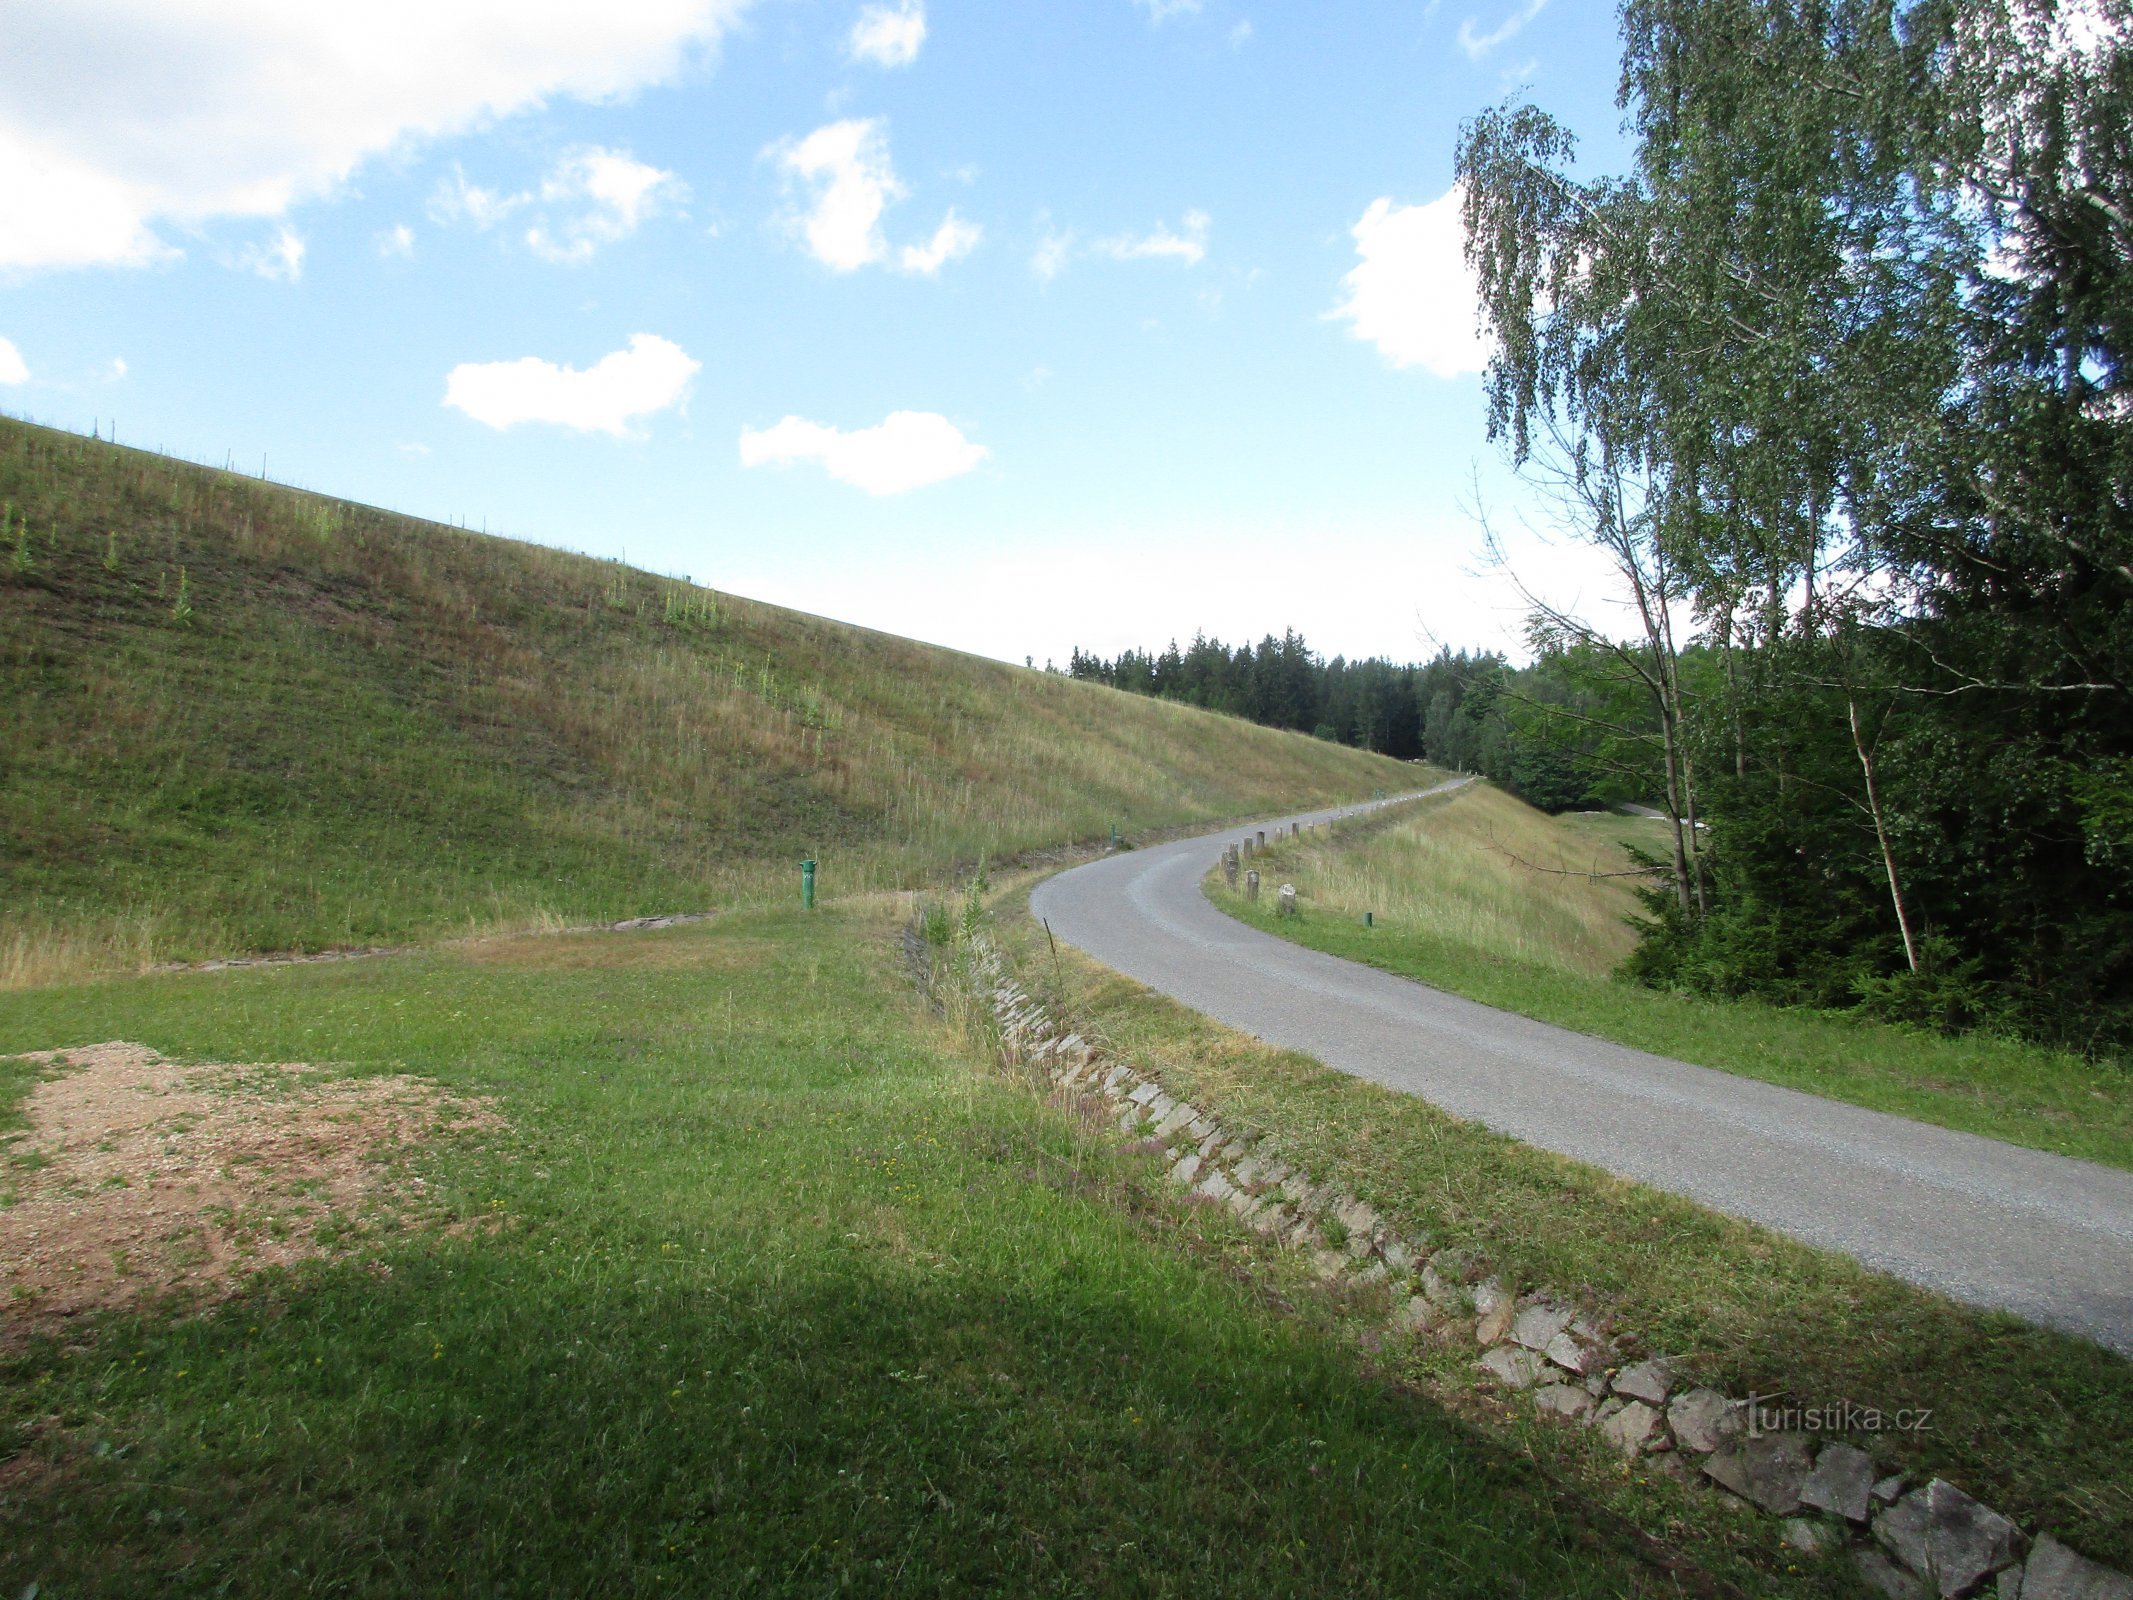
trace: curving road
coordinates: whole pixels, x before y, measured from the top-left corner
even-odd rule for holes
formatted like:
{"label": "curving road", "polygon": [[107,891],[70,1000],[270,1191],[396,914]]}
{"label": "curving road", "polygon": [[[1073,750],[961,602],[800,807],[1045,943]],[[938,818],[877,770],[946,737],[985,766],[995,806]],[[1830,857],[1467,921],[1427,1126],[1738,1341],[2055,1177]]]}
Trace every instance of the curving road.
{"label": "curving road", "polygon": [[[2004,1144],[1655,1056],[1503,1012],[1261,933],[1218,912],[1199,887],[1229,834],[1213,834],[1107,857],[1048,879],[1033,894],[1032,909],[1061,938],[1112,968],[1265,1042],[1306,1052],[1336,1069],[1406,1092],[1519,1139],[1657,1186],[1976,1305],[1997,1307],[2133,1356],[2133,1174]],[[1279,829],[1371,809],[1361,805],[1282,818]]]}

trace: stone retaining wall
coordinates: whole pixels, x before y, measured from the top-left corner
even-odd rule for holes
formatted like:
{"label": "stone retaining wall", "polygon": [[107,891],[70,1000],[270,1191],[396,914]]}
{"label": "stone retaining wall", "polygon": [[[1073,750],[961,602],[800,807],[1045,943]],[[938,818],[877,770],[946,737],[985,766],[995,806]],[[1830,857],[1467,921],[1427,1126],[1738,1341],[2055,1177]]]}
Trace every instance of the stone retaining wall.
{"label": "stone retaining wall", "polygon": [[1056,1021],[1019,987],[1005,958],[980,934],[971,944],[959,980],[996,1026],[1002,1060],[1041,1072],[1058,1095],[1108,1114],[1122,1135],[1152,1142],[1168,1166],[1169,1180],[1203,1202],[1228,1207],[1247,1227],[1306,1254],[1321,1278],[1386,1286],[1396,1332],[1472,1342],[1477,1380],[1520,1398],[1543,1415],[1596,1431],[1614,1451],[1683,1483],[1715,1486],[1780,1521],[1782,1539],[1810,1554],[1849,1548],[1867,1585],[1894,1600],[1996,1596],[2000,1600],[2133,1600],[2133,1579],[2084,1558],[2046,1533],[2030,1539],[2010,1520],[1941,1479],[1917,1486],[1849,1443],[1753,1428],[1750,1402],[1692,1383],[1682,1363],[1663,1357],[1621,1360],[1615,1335],[1546,1291],[1514,1297],[1477,1265],[1398,1232],[1358,1197],[1318,1184],[1168,1091],[1156,1076],[1114,1059]]}

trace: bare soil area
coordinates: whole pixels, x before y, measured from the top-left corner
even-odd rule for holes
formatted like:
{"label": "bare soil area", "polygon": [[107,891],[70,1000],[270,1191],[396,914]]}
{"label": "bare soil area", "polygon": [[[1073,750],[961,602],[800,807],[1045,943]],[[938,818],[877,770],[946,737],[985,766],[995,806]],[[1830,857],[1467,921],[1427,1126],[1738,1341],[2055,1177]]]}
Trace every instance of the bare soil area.
{"label": "bare soil area", "polygon": [[422,1180],[408,1172],[406,1157],[430,1140],[496,1123],[493,1112],[409,1077],[330,1078],[305,1065],[178,1064],[141,1045],[118,1042],[25,1057],[48,1073],[25,1102],[28,1130],[0,1144],[0,1343],[13,1343],[86,1311],[121,1306],[178,1289],[217,1298],[251,1271],[348,1249],[421,1198]]}

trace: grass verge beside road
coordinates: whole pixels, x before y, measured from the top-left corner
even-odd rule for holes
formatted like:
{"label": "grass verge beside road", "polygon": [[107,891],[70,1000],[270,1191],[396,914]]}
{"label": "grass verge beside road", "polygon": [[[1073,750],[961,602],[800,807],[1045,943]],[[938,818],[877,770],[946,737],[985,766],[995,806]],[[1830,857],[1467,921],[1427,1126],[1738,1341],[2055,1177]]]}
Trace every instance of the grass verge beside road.
{"label": "grass verge beside road", "polygon": [[[1646,1051],[1962,1131],[2133,1171],[2133,1071],[1986,1034],[1949,1038],[1839,1015],[1656,991],[1613,979],[1608,971],[1634,940],[1622,919],[1638,909],[1622,879],[1586,878],[1581,870],[1616,871],[1628,865],[1618,841],[1646,825],[1638,819],[1548,818],[1502,792],[1476,785],[1444,799],[1275,846],[1258,862],[1266,888],[1256,906],[1212,876],[1208,893],[1224,911],[1263,930],[1509,1011]],[[1297,886],[1300,915],[1279,918],[1272,887],[1287,880]],[[1580,868],[1569,877],[1535,868]]]}
{"label": "grass verge beside road", "polygon": [[263,1278],[220,1307],[146,1306],[0,1351],[0,1592],[66,1595],[523,1593],[784,1595],[825,1593],[1630,1595],[1810,1593],[1810,1585],[1708,1538],[1670,1573],[1647,1540],[1442,1406],[1362,1370],[1340,1329],[1282,1308],[1232,1262],[1253,1245],[1228,1217],[1176,1202],[1149,1162],[989,1074],[905,994],[886,915],[838,909],[810,917],[756,913],[657,933],[511,940],[359,963],[258,969],[0,994],[0,1053],[132,1038],[176,1058],[331,1063],[350,1073],[411,1072],[490,1103],[509,1126],[484,1147],[436,1151],[425,1176],[447,1226]]}
{"label": "grass verge beside road", "polygon": [[[1515,1290],[1543,1287],[1581,1301],[1659,1353],[1688,1357],[1698,1377],[1737,1395],[1785,1396],[1785,1403],[1931,1412],[1928,1428],[1854,1439],[1920,1475],[1940,1472],[2024,1523],[2048,1527],[2098,1559],[2133,1565],[2133,1462],[2122,1442],[2133,1435],[2133,1364],[2086,1342],[1963,1306],[1664,1193],[1521,1144],[1293,1052],[1272,1049],[1188,1011],[1065,948],[1055,954],[1027,919],[1006,916],[1004,934],[1034,993],[1120,1056],[1159,1072],[1167,1088],[1325,1182],[1354,1191],[1401,1227],[1485,1264]],[[1474,1351],[1469,1344],[1417,1351],[1414,1372],[1445,1394],[1470,1389]],[[1535,1425],[1529,1447],[1556,1459],[1583,1459],[1585,1435]]]}

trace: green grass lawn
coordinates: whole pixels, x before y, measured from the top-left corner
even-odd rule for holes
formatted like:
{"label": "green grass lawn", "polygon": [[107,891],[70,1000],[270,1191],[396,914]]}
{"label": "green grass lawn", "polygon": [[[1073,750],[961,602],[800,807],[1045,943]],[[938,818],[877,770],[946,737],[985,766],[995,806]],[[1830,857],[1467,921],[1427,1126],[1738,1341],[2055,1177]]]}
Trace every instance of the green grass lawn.
{"label": "green grass lawn", "polygon": [[1375,823],[1276,847],[1260,865],[1265,881],[1296,884],[1301,915],[1279,919],[1270,894],[1253,906],[1211,874],[1207,892],[1224,911],[1269,932],[1497,1007],[1643,1050],[1911,1118],[2124,1169],[2133,1169],[2133,1074],[2121,1063],[2091,1061],[2011,1039],[1983,1035],[1949,1038],[1833,1014],[1656,991],[1611,978],[1609,952],[1627,951],[1627,928],[1619,928],[1619,947],[1599,943],[1593,930],[1636,909],[1619,881],[1537,876],[1496,848],[1508,839],[1525,861],[1614,869],[1620,859],[1603,853],[1660,825],[1636,818],[1545,818],[1505,794],[1478,789]]}
{"label": "green grass lawn", "polygon": [[[1229,1030],[1063,948],[1056,953],[1028,917],[1001,914],[1002,934],[1031,990],[1072,1025],[1286,1162],[1364,1199],[1403,1230],[1501,1276],[1513,1290],[1542,1289],[1575,1300],[1638,1340],[1637,1348],[1687,1359],[1691,1373],[1733,1395],[1788,1395],[1794,1403],[1932,1412],[1928,1430],[1861,1435],[1853,1441],[1923,1478],[1940,1473],[2028,1526],[2050,1528],[2095,1558],[2133,1567],[2133,1364],[2086,1341],[2032,1327],[2011,1316],[1975,1310],[1680,1198],[1517,1142],[1427,1104]],[[1444,1394],[1470,1393],[1472,1348],[1420,1347],[1412,1370]],[[1544,1459],[1579,1459],[1586,1435],[1537,1423],[1528,1446]]]}
{"label": "green grass lawn", "polygon": [[225,1305],[103,1314],[0,1355],[0,1591],[9,1595],[568,1594],[1576,1595],[1811,1592],[1777,1566],[1767,1537],[1708,1541],[1672,1576],[1617,1516],[1554,1483],[1517,1449],[1362,1365],[1329,1317],[1286,1310],[1241,1263],[1257,1247],[1226,1219],[1159,1196],[1154,1166],[981,1069],[907,992],[883,916],[831,910],[810,918],[757,912],[655,934],[518,940],[356,963],[142,979],[0,994],[0,1053],[133,1039],[180,1059],[331,1062],[354,1074],[410,1072],[493,1102],[509,1129],[426,1158],[435,1205],[460,1225],[392,1236],[351,1257],[264,1275]]}

